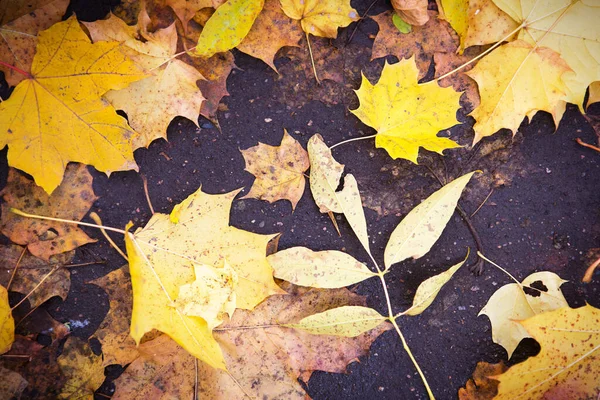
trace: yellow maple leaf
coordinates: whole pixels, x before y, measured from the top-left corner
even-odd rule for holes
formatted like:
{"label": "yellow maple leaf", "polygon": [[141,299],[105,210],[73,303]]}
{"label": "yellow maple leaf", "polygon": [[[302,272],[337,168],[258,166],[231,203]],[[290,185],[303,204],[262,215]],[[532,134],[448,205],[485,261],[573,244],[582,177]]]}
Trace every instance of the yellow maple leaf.
{"label": "yellow maple leaf", "polygon": [[102,356],[94,354],[87,341],[71,336],[66,341],[62,354],[57,358],[62,372],[67,379],[58,398],[63,399],[92,399],[96,390],[101,386],[105,379],[104,372],[104,367],[102,364]]}
{"label": "yellow maple leaf", "polygon": [[[529,318],[535,315],[560,308],[568,305],[559,287],[565,282],[557,274],[547,271],[542,271],[530,275],[521,282],[504,285],[493,294],[479,314],[488,316],[492,325],[492,340],[506,348],[509,359],[521,340],[529,336],[524,328],[518,321]],[[543,286],[544,290],[538,289]]]}
{"label": "yellow maple leaf", "polygon": [[14,331],[15,327],[11,309],[8,298],[8,291],[2,286],[0,286],[0,354],[4,354],[5,352],[9,351],[14,341]]}
{"label": "yellow maple leaf", "polygon": [[170,215],[155,213],[146,226],[134,234],[128,232],[125,236],[134,296],[131,326],[131,334],[138,344],[145,332],[156,329],[169,335],[194,356],[217,368],[224,368],[222,353],[211,332],[209,325],[205,319],[194,315],[186,315],[184,307],[186,303],[179,305],[177,301],[182,286],[191,284],[196,280],[195,267],[203,264],[218,270],[226,260],[237,275],[239,280],[234,289],[237,308],[252,309],[267,297],[283,291],[274,283],[272,269],[266,260],[266,245],[273,235],[259,235],[228,226],[231,203],[239,190],[221,195],[210,195],[198,190],[174,208]]}
{"label": "yellow maple leaf", "polygon": [[438,131],[457,125],[456,112],[460,107],[459,100],[461,94],[450,88],[441,88],[434,82],[418,85],[418,71],[413,57],[395,64],[385,64],[380,78],[377,84],[373,85],[363,76],[361,87],[356,92],[360,102],[360,108],[351,111],[363,122],[376,130],[376,147],[386,149],[392,158],[403,158],[416,163],[420,146],[443,155],[443,150],[461,146],[450,139],[436,136]]}
{"label": "yellow maple leaf", "polygon": [[562,79],[563,74],[569,70],[568,66],[555,51],[548,48],[534,47],[521,40],[516,40],[496,49],[478,62],[474,68],[466,73],[478,83],[481,101],[480,105],[470,114],[477,120],[474,126],[475,133],[474,144],[484,137],[492,135],[502,128],[509,128],[514,134],[525,116],[531,116],[541,110],[551,113],[557,126],[564,110],[560,106],[565,93],[565,85]]}
{"label": "yellow maple leaf", "polygon": [[293,210],[304,193],[305,179],[304,173],[310,165],[307,153],[297,141],[285,131],[280,146],[272,146],[260,143],[256,146],[241,151],[246,164],[246,170],[256,177],[255,181],[249,193],[243,198],[256,198],[272,202],[282,199],[288,199],[292,204]]}
{"label": "yellow maple leaf", "polygon": [[337,34],[338,28],[347,26],[354,21],[359,19],[357,11],[351,7],[349,0],[280,0],[282,9],[288,17],[296,20],[300,20],[302,28],[306,33],[321,37],[336,38]]}
{"label": "yellow maple leaf", "polygon": [[108,173],[119,170],[138,169],[133,158],[132,141],[136,134],[127,124],[125,119],[116,114],[114,108],[99,98],[109,90],[122,88],[146,76],[120,50],[120,44],[115,42],[91,44],[74,16],[68,20],[54,25],[39,35],[37,51],[31,70],[31,76],[19,84],[9,98],[0,104],[0,148],[9,145],[8,156],[9,164],[26,172],[33,176],[37,184],[50,194],[60,183],[68,161],[76,161],[93,165],[99,170]]}
{"label": "yellow maple leaf", "polygon": [[509,368],[505,373],[492,377],[499,380],[498,395],[494,399],[500,400],[517,398],[527,400],[542,399],[595,399],[600,391],[600,330],[598,322],[600,318],[600,310],[589,305],[576,309],[566,307],[534,316],[520,323],[534,339],[539,342],[541,349],[539,354]]}
{"label": "yellow maple leaf", "polygon": [[147,32],[151,21],[146,11],[142,10],[139,15],[137,26],[129,26],[122,20],[113,15],[108,19],[85,24],[89,31],[94,42],[112,40],[124,43],[123,50],[135,63],[153,75],[119,90],[112,90],[104,95],[115,108],[124,110],[128,115],[130,124],[140,135],[133,142],[134,149],[141,147],[148,147],[153,140],[160,138],[166,139],[168,125],[175,116],[182,115],[197,124],[198,117],[204,98],[198,87],[196,82],[204,78],[195,68],[180,60],[172,59],[177,50],[177,34],[174,22],[166,28],[151,32]]}

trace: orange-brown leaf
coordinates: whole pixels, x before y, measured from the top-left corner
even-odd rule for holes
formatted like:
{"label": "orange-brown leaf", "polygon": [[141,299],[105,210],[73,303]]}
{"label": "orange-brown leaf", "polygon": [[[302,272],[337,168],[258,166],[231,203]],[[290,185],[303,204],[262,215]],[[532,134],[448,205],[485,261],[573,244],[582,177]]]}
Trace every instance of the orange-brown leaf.
{"label": "orange-brown leaf", "polygon": [[423,25],[429,21],[430,17],[428,13],[428,0],[392,0],[392,5],[397,14],[401,17],[403,21],[414,26],[419,26]]}
{"label": "orange-brown leaf", "polygon": [[508,368],[503,362],[496,364],[490,364],[486,362],[478,362],[471,378],[466,382],[465,387],[459,389],[458,395],[460,400],[485,400],[492,399],[497,394],[499,381],[489,378],[492,376],[504,373]]}

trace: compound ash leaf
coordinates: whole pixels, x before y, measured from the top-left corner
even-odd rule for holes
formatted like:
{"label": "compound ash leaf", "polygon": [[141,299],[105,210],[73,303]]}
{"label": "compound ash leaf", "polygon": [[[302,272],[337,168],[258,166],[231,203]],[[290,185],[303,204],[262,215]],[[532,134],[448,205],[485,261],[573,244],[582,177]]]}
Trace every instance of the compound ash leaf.
{"label": "compound ash leaf", "polygon": [[239,45],[250,31],[255,21],[263,8],[265,0],[228,0],[216,10],[207,22],[201,33],[194,54],[204,58],[209,58],[217,53],[228,51]]}
{"label": "compound ash leaf", "polygon": [[308,316],[296,323],[286,325],[286,326],[307,331],[312,334],[319,335],[329,335],[345,337],[355,337],[373,329],[385,322],[386,318],[373,309],[368,307],[358,306],[343,306],[320,313]]}
{"label": "compound ash leaf", "polygon": [[[8,6],[9,2],[13,4],[18,3],[6,1],[0,7],[0,22],[0,60],[25,72],[30,72],[31,66],[37,43],[37,34],[41,31],[47,29],[55,23],[60,22],[69,4],[69,0],[44,1],[37,10],[27,8],[19,12],[4,14],[3,6]],[[9,85],[14,86],[21,82],[26,76],[4,66],[0,66],[0,70],[4,72],[5,78]]]}
{"label": "compound ash leaf", "polygon": [[58,363],[62,372],[67,379],[58,398],[63,399],[93,399],[95,390],[99,388],[105,380],[104,369],[102,362],[102,357],[94,354],[87,342],[71,335],[67,340],[64,347],[63,352],[58,358]]}
{"label": "compound ash leaf", "polygon": [[90,238],[79,228],[71,224],[22,217],[10,212],[10,208],[15,208],[24,212],[33,214],[78,221],[86,215],[93,203],[97,200],[92,187],[92,177],[84,164],[71,163],[66,167],[64,180],[51,195],[15,169],[10,169],[7,184],[0,193],[6,203],[2,203],[1,231],[15,243],[26,246],[30,253],[47,261],[54,255],[66,252],[88,243],[96,241]]}
{"label": "compound ash leaf", "polygon": [[506,348],[509,359],[521,340],[530,336],[519,321],[569,305],[561,292],[560,287],[565,281],[555,274],[548,271],[542,271],[530,275],[519,284],[515,283],[504,285],[493,294],[479,314],[488,316],[492,325],[492,338],[494,342]]}
{"label": "compound ash leaf", "polygon": [[123,50],[135,63],[153,75],[133,83],[126,88],[119,90],[112,90],[104,95],[115,108],[123,110],[127,113],[130,125],[141,134],[133,142],[133,148],[148,147],[153,140],[160,138],[166,139],[168,125],[175,116],[182,115],[197,124],[198,117],[204,98],[196,82],[205,78],[195,68],[180,60],[171,58],[177,53],[177,31],[174,23],[168,27],[154,32],[148,32],[148,27],[151,21],[146,11],[142,10],[139,15],[137,26],[128,26],[125,22],[113,15],[108,19],[85,24],[89,31],[94,42],[103,41],[118,41],[123,43]]}
{"label": "compound ash leaf", "polygon": [[0,286],[0,354],[3,354],[9,351],[14,341],[14,332],[15,326],[11,308],[9,304],[8,293],[4,286]]}
{"label": "compound ash leaf", "polygon": [[315,134],[308,142],[308,150],[311,167],[310,180],[311,191],[317,205],[322,213],[330,212],[343,213],[352,229],[367,252],[371,255],[370,251],[366,220],[356,178],[351,174],[345,175],[343,189],[337,192],[344,167],[333,158],[331,150],[323,141],[321,135]]}
{"label": "compound ash leaf", "polygon": [[434,193],[413,209],[408,214],[393,231],[385,248],[384,259],[385,268],[389,269],[392,265],[412,257],[417,260],[428,252],[438,239],[452,216],[463,190],[475,172],[471,172],[460,177],[449,183]]}
{"label": "compound ash leaf", "polygon": [[461,94],[456,92],[451,88],[441,88],[434,81],[418,85],[418,71],[413,58],[394,64],[385,64],[378,83],[373,86],[363,74],[361,87],[355,91],[360,101],[359,109],[351,110],[363,123],[377,130],[376,147],[386,149],[392,158],[403,158],[416,164],[420,147],[442,154],[445,149],[461,147],[450,139],[436,136],[439,131],[457,124],[456,111],[460,108],[459,101]]}
{"label": "compound ash leaf", "polygon": [[284,134],[280,146],[272,146],[260,143],[256,146],[241,151],[246,164],[245,169],[256,177],[251,189],[243,198],[255,198],[272,202],[282,199],[286,199],[290,201],[294,210],[305,189],[305,178],[304,173],[310,166],[308,154],[296,140],[284,130]]}
{"label": "compound ash leaf", "polygon": [[454,53],[458,46],[458,39],[448,23],[438,18],[437,13],[430,11],[430,19],[425,25],[413,27],[411,32],[406,34],[400,32],[393,23],[392,10],[370,17],[378,23],[379,31],[373,43],[371,60],[391,55],[395,56],[400,60],[414,56],[419,72],[419,79],[424,78],[428,72],[434,53]]}
{"label": "compound ash leaf", "polygon": [[471,378],[466,382],[465,387],[459,389],[458,394],[459,400],[488,400],[493,398],[498,392],[498,388],[499,382],[494,377],[495,375],[499,375],[505,372],[509,368],[502,362],[495,364],[490,364],[486,362],[478,362]]}
{"label": "compound ash leaf", "polygon": [[332,38],[336,38],[337,34],[338,28],[347,26],[354,21],[359,19],[357,11],[351,7],[349,0],[280,0],[281,6],[285,14],[289,17],[295,20],[300,20],[301,26],[305,33],[317,36]]}
{"label": "compound ash leaf", "polygon": [[505,373],[492,377],[499,380],[498,394],[494,399],[502,400],[519,398],[525,400],[542,399],[595,399],[600,391],[600,382],[598,378],[600,371],[600,331],[598,322],[600,318],[600,310],[589,305],[576,309],[565,307],[537,315],[520,322],[530,336],[540,343],[541,350],[539,354],[509,368]]}
{"label": "compound ash leaf", "polygon": [[499,47],[483,58],[467,75],[477,82],[482,103],[470,114],[477,120],[474,126],[475,133],[474,144],[483,138],[492,135],[503,128],[509,128],[514,134],[525,116],[531,116],[540,110],[552,113],[557,127],[564,111],[564,99],[566,87],[562,77],[570,69],[558,53],[548,48],[533,47],[523,40],[518,40]]}
{"label": "compound ash leaf", "polygon": [[107,173],[119,170],[137,169],[133,156],[132,141],[137,134],[127,125],[126,120],[118,115],[113,108],[100,98],[108,90],[122,88],[146,76],[120,51],[121,44],[114,42],[91,43],[74,16],[66,21],[58,23],[39,34],[37,50],[31,69],[31,77],[19,83],[8,100],[0,103],[0,147],[9,146],[8,155],[9,164],[26,172],[33,176],[37,184],[50,194],[60,183],[69,160],[90,164]]}
{"label": "compound ash leaf", "polygon": [[[70,288],[70,274],[67,268],[61,268],[61,266],[70,262],[74,256],[74,251],[65,252],[52,256],[49,261],[43,260],[28,254],[22,254],[28,250],[20,246],[14,245],[0,245],[0,284],[7,285],[12,276],[11,290],[26,295],[30,293],[28,300],[32,309],[36,308],[43,303],[54,296],[58,296],[65,300]],[[44,277],[56,267],[59,267],[39,286],[38,286]],[[14,268],[18,268],[16,272],[13,277]]]}
{"label": "compound ash leaf", "polygon": [[266,0],[263,9],[252,26],[251,30],[237,47],[237,49],[256,58],[261,59],[274,70],[277,71],[274,62],[275,55],[281,47],[290,46],[299,47],[299,42],[302,37],[302,32],[298,21],[288,18],[284,13],[281,8],[278,0]]}
{"label": "compound ash leaf", "polygon": [[155,213],[146,226],[134,234],[128,232],[125,237],[134,295],[131,328],[131,334],[138,344],[146,332],[156,329],[169,335],[194,356],[217,368],[225,368],[221,351],[213,337],[207,321],[201,317],[185,314],[183,306],[177,303],[181,287],[195,281],[194,266],[205,265],[217,271],[227,262],[236,273],[240,282],[234,287],[237,308],[252,309],[267,297],[283,291],[274,283],[271,268],[266,259],[266,246],[273,235],[259,235],[228,226],[229,216],[232,201],[239,191],[218,195],[208,195],[199,189],[174,208],[170,215]]}
{"label": "compound ash leaf", "polygon": [[428,13],[428,0],[392,0],[391,2],[394,9],[399,16],[406,22],[417,27],[423,25],[429,21],[430,17]]}
{"label": "compound ash leaf", "polygon": [[103,361],[102,366],[114,364],[126,365],[132,362],[139,356],[139,352],[136,343],[129,333],[132,310],[131,282],[128,265],[126,265],[102,277],[90,282],[104,289],[109,296],[110,308],[106,316],[96,331],[93,336],[99,340],[102,345]]}
{"label": "compound ash leaf", "polygon": [[332,250],[316,252],[304,247],[292,247],[275,253],[266,258],[273,268],[275,277],[292,283],[296,285],[318,288],[340,288],[357,283],[377,275],[371,271],[362,263],[344,252]]}
{"label": "compound ash leaf", "polygon": [[382,333],[391,328],[391,324],[383,322],[374,329],[353,338],[327,335],[314,335],[299,329],[288,328],[282,325],[296,322],[309,315],[345,305],[366,306],[365,299],[345,289],[336,289],[326,290],[291,287],[286,289],[290,294],[270,296],[252,311],[237,310],[231,321],[215,329],[215,337],[222,346],[230,375],[202,364],[199,367],[199,385],[201,397],[231,399],[243,398],[245,394],[255,398],[264,398],[305,399],[306,394],[299,383],[298,377],[307,382],[313,371],[344,372],[348,363],[367,353],[372,342]]}

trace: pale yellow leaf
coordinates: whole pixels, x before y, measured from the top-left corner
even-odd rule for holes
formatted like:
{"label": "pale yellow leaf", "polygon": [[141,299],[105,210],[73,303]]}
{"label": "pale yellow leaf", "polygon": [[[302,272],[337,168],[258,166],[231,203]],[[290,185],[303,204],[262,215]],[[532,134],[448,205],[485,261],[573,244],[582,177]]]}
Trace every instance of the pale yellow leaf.
{"label": "pale yellow leaf", "polygon": [[367,307],[357,306],[345,306],[336,308],[304,318],[297,323],[285,325],[294,328],[301,329],[313,334],[320,335],[330,335],[346,337],[354,337],[375,328],[385,321],[387,317],[384,317],[375,310]]}
{"label": "pale yellow leaf", "polygon": [[376,275],[363,264],[344,252],[332,250],[322,251],[314,251],[304,247],[293,247],[278,252],[267,257],[270,264],[273,268],[275,277],[292,283],[296,285],[320,288],[339,288],[360,282]]}
{"label": "pale yellow leaf", "polygon": [[337,34],[338,28],[348,26],[350,23],[359,19],[357,11],[351,7],[349,0],[280,0],[282,9],[287,16],[296,20],[300,20],[302,28],[305,32],[317,36],[332,38],[336,38]]}
{"label": "pale yellow leaf", "polygon": [[506,348],[509,359],[519,343],[523,338],[530,337],[526,330],[519,322],[535,315],[557,309],[568,305],[559,287],[565,282],[557,274],[547,271],[530,274],[521,284],[513,283],[502,286],[493,294],[479,314],[488,316],[492,326],[492,338],[494,342]]}
{"label": "pale yellow leaf", "polygon": [[434,193],[413,209],[409,213],[392,232],[384,253],[384,262],[387,270],[394,264],[411,257],[418,259],[427,253],[438,239],[453,214],[459,199],[463,190],[475,172],[471,172],[449,183]]}

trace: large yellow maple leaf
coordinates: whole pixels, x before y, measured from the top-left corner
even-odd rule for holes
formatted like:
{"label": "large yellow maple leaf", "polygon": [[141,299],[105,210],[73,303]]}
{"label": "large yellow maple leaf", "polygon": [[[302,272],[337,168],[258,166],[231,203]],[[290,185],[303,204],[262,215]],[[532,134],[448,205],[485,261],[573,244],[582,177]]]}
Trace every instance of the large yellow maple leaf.
{"label": "large yellow maple leaf", "polygon": [[566,307],[553,311],[540,314],[520,322],[529,334],[540,343],[541,350],[538,355],[510,368],[505,373],[492,377],[500,381],[497,396],[493,399],[522,399],[526,400],[543,399],[596,399],[600,389],[600,327],[598,322],[600,318],[600,310],[589,305],[576,309]]}
{"label": "large yellow maple leaf", "polygon": [[[131,334],[138,344],[143,335],[153,329],[166,333],[194,356],[217,368],[225,368],[221,350],[212,335],[210,325],[213,321],[206,321],[206,314],[199,314],[190,310],[198,307],[190,306],[188,290],[198,277],[198,267],[214,272],[213,276],[220,275],[223,289],[231,288],[235,294],[236,308],[251,309],[270,295],[283,292],[274,282],[272,269],[266,260],[266,245],[273,235],[259,235],[232,227],[228,223],[231,204],[238,191],[217,195],[205,194],[200,189],[174,208],[170,215],[155,213],[146,226],[134,234],[128,232],[125,237],[134,296],[131,324]],[[226,263],[234,271],[238,281],[226,273]],[[227,311],[229,299],[224,299],[223,311]],[[206,293],[198,292],[198,299],[205,298]],[[213,309],[214,303],[207,306]]]}
{"label": "large yellow maple leaf", "polygon": [[347,26],[354,21],[359,19],[357,11],[350,6],[350,0],[280,0],[281,6],[285,14],[292,19],[300,21],[302,29],[308,34],[324,37],[333,38],[337,37],[338,28]]}
{"label": "large yellow maple leaf", "polygon": [[26,172],[33,176],[37,184],[50,193],[59,185],[68,161],[76,161],[93,165],[99,170],[108,173],[119,170],[137,169],[133,156],[132,141],[137,134],[128,126],[125,119],[116,114],[115,109],[100,98],[110,89],[120,89],[146,76],[121,52],[119,42],[106,42],[91,44],[74,16],[68,20],[54,25],[49,29],[40,33],[37,50],[31,69],[31,75],[17,86],[9,99],[0,104],[0,148],[9,145],[8,156],[9,164]]}
{"label": "large yellow maple leaf", "polygon": [[459,101],[461,94],[450,88],[441,88],[434,82],[418,84],[418,70],[413,57],[395,64],[385,64],[380,78],[377,84],[373,85],[363,76],[361,87],[355,91],[360,101],[360,108],[351,111],[363,122],[376,130],[376,147],[386,149],[392,158],[403,158],[417,163],[419,147],[442,154],[445,149],[461,147],[450,139],[436,136],[439,131],[457,124],[456,111],[460,108]]}
{"label": "large yellow maple leaf", "polygon": [[492,135],[502,128],[509,128],[514,134],[525,116],[533,116],[538,110],[546,111],[552,114],[557,125],[564,111],[561,101],[565,94],[566,87],[561,76],[570,69],[559,54],[548,48],[534,47],[521,39],[497,48],[485,57],[470,71],[466,73],[478,83],[481,101],[480,105],[470,114],[477,120],[474,126],[475,133],[474,144],[485,137]]}

